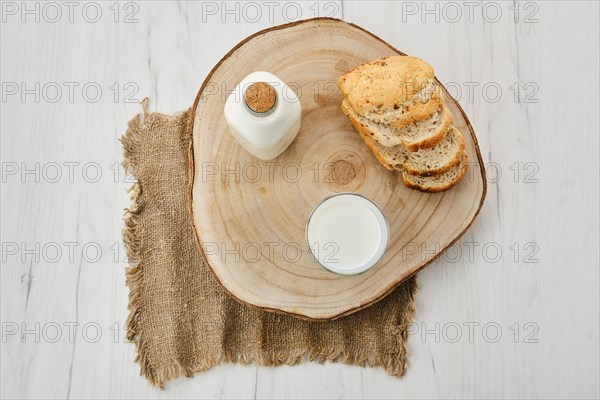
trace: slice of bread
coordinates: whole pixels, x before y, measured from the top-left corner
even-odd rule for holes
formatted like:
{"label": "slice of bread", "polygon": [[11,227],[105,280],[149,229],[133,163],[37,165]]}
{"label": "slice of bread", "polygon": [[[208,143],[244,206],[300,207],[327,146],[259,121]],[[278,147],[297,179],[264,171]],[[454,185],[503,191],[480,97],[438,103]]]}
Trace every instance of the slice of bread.
{"label": "slice of bread", "polygon": [[410,153],[401,145],[390,147],[386,147],[374,142],[371,138],[363,136],[364,141],[369,147],[377,158],[386,168],[398,171],[403,171],[405,162],[409,159]]}
{"label": "slice of bread", "polygon": [[[429,118],[420,122],[407,125],[406,128],[400,128],[402,130],[402,143],[409,151],[417,151],[420,149],[432,148],[441,142],[452,125],[454,121],[451,111],[447,107],[443,106]],[[393,128],[396,130],[399,128]]]}
{"label": "slice of bread", "polygon": [[413,152],[408,152],[408,155],[403,165],[404,170],[409,174],[414,175],[428,176],[441,174],[449,170],[459,162],[463,151],[465,147],[464,140],[461,133],[452,126],[441,142],[433,148],[423,149]]}
{"label": "slice of bread", "polygon": [[409,124],[402,128],[396,128],[387,124],[379,124],[357,114],[345,98],[342,103],[342,107],[344,112],[349,118],[353,118],[359,121],[369,133],[373,140],[383,146],[389,147],[403,144],[405,148],[411,151],[416,151],[422,148],[429,148],[433,147],[442,141],[447,131],[453,123],[453,118],[450,110],[443,106],[426,119],[422,121]]}
{"label": "slice of bread", "polygon": [[433,83],[433,88],[430,86],[425,87],[422,92],[410,101],[395,105],[393,109],[382,109],[375,112],[370,112],[362,114],[366,118],[378,123],[389,124],[397,128],[401,128],[409,124],[422,121],[429,117],[442,106],[444,105],[445,101],[442,93],[438,86]]}
{"label": "slice of bread", "polygon": [[362,135],[365,142],[371,149],[380,162],[389,169],[393,169],[407,174],[419,176],[430,176],[442,174],[451,169],[459,162],[464,148],[464,141],[460,132],[452,128],[441,143],[431,149],[425,149],[415,152],[408,151],[402,145],[390,147],[381,146],[375,142],[369,137]]}
{"label": "slice of bread", "polygon": [[403,182],[407,187],[424,192],[433,193],[444,191],[450,189],[461,181],[465,175],[468,167],[468,159],[467,154],[463,151],[461,155],[460,162],[456,164],[453,168],[442,174],[433,176],[418,176],[407,174],[402,174]]}
{"label": "slice of bread", "polygon": [[348,98],[352,106],[361,114],[393,109],[395,105],[410,101],[427,85],[434,79],[434,72],[431,66],[417,57],[405,56],[391,56],[377,59],[359,66],[340,76],[338,80],[338,85],[343,95]]}
{"label": "slice of bread", "polygon": [[403,145],[389,146],[383,146],[375,141],[373,138],[376,132],[370,128],[356,115],[345,101],[342,104],[342,109],[348,117],[367,145],[382,165],[389,170],[394,170],[403,171],[409,174],[425,176],[439,174],[446,172],[454,166],[460,161],[461,154],[464,148],[464,140],[460,132],[452,126],[443,137],[442,141],[432,148],[415,151],[409,151]]}
{"label": "slice of bread", "polygon": [[372,137],[373,132],[369,130],[357,119],[347,113],[348,109],[342,106],[342,108],[355,128],[361,136],[366,144],[377,159],[385,168],[391,171],[396,170],[401,166],[405,158],[402,154],[395,157],[389,154],[385,154],[388,150],[385,149],[402,149],[402,146],[386,147],[382,146],[373,140]]}
{"label": "slice of bread", "polygon": [[405,56],[394,56],[381,58],[357,67],[341,76],[338,80],[338,85],[343,95],[357,113],[375,122],[389,124],[399,128],[415,122],[422,121],[435,113],[444,102],[441,90],[436,83],[432,67],[423,61],[415,57]]}

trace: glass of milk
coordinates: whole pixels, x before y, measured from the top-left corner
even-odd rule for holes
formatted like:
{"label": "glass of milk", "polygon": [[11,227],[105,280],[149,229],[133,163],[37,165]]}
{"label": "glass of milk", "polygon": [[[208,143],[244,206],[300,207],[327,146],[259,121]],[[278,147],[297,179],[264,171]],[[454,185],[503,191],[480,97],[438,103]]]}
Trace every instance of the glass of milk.
{"label": "glass of milk", "polygon": [[306,228],[306,236],[308,245],[315,259],[324,267],[333,272],[345,275],[354,275],[364,272],[376,264],[383,256],[387,248],[389,240],[389,226],[383,213],[375,203],[363,196],[351,193],[340,193],[326,199],[316,206],[309,217]]}

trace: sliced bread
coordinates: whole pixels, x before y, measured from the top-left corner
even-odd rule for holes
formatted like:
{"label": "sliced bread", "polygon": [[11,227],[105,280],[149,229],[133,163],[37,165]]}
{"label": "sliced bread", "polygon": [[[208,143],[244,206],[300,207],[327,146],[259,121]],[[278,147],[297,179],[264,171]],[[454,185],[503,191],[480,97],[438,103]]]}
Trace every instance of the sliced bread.
{"label": "sliced bread", "polygon": [[451,169],[460,161],[461,155],[464,149],[464,140],[458,130],[452,128],[441,143],[430,149],[423,149],[416,152],[412,152],[407,150],[401,145],[390,147],[382,146],[375,142],[368,136],[362,135],[365,142],[375,155],[380,162],[389,169],[397,170],[407,174],[419,176],[430,176],[442,174]]}
{"label": "sliced bread", "polygon": [[418,176],[407,174],[402,174],[403,182],[407,187],[424,192],[433,193],[444,191],[450,189],[461,181],[465,175],[468,167],[468,159],[467,154],[463,151],[459,162],[452,168],[443,174],[432,176]]}
{"label": "sliced bread", "polygon": [[397,104],[412,101],[434,78],[434,72],[431,66],[419,58],[410,56],[391,56],[377,59],[359,66],[340,76],[338,80],[338,85],[344,97],[348,97],[352,106],[361,114],[393,109]]}
{"label": "sliced bread", "polygon": [[452,126],[442,141],[433,148],[423,149],[413,152],[408,152],[408,155],[403,165],[404,170],[409,174],[425,176],[441,174],[449,170],[459,162],[465,146],[462,134]]}
{"label": "sliced bread", "polygon": [[342,103],[343,112],[350,118],[353,118],[359,121],[368,132],[372,139],[381,145],[388,147],[403,144],[405,148],[411,151],[416,151],[422,148],[429,148],[433,147],[442,141],[447,131],[453,123],[453,118],[449,109],[443,106],[426,119],[422,121],[409,124],[401,128],[396,128],[392,125],[377,123],[356,113],[345,98]]}
{"label": "sliced bread", "polygon": [[373,153],[380,163],[387,169],[402,171],[414,175],[420,175],[424,176],[444,173],[450,169],[459,162],[464,146],[464,140],[460,132],[452,126],[443,137],[442,141],[432,148],[415,151],[409,151],[403,145],[389,146],[383,146],[372,139],[375,132],[362,123],[360,119],[355,117],[351,108],[347,104],[343,102],[342,109]]}
{"label": "sliced bread", "polygon": [[357,113],[375,122],[390,124],[399,128],[415,122],[422,121],[435,113],[444,102],[441,89],[436,83],[432,67],[423,61],[415,57],[405,56],[394,56],[381,58],[357,67],[341,76],[338,80],[338,85],[343,95]]}
{"label": "sliced bread", "polygon": [[371,131],[366,128],[360,121],[347,113],[348,109],[349,108],[341,107],[346,114],[351,122],[362,138],[365,143],[380,163],[387,169],[391,171],[396,170],[403,163],[405,158],[403,154],[399,154],[395,157],[390,154],[386,154],[391,150],[392,152],[396,147],[396,151],[402,150],[402,146],[386,147],[380,145],[371,138]]}
{"label": "sliced bread", "polygon": [[441,91],[437,85],[433,81],[422,89],[419,94],[409,101],[402,103],[398,103],[394,105],[393,109],[381,109],[374,112],[370,112],[362,114],[366,118],[378,123],[389,124],[397,128],[401,128],[409,124],[425,120],[445,104],[445,100]]}

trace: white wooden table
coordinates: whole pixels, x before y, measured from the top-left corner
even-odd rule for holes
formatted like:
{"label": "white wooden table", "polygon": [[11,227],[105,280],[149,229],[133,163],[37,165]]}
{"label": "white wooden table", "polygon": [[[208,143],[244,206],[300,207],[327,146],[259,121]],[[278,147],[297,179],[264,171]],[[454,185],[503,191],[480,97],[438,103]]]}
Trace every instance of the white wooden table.
{"label": "white wooden table", "polygon": [[[99,2],[2,2],[1,41],[1,150],[2,172],[1,214],[2,254],[1,281],[1,398],[590,398],[599,398],[599,158],[599,4],[592,1],[452,2],[312,1],[251,3],[211,1],[171,2],[163,1]],[[168,383],[165,392],[149,387],[134,361],[134,346],[124,341],[127,295],[125,284],[125,255],[120,237],[122,209],[129,204],[124,190],[130,183],[118,166],[123,154],[118,140],[130,118],[142,109],[136,102],[148,95],[152,110],[170,113],[189,107],[207,72],[232,46],[253,32],[277,24],[317,16],[335,16],[360,25],[409,54],[425,58],[460,101],[474,125],[488,169],[489,186],[486,203],[473,227],[453,249],[420,273],[415,326],[411,326],[409,370],[401,380],[387,376],[385,371],[331,364],[273,368],[231,365],[217,367],[192,379],[179,379]]]}

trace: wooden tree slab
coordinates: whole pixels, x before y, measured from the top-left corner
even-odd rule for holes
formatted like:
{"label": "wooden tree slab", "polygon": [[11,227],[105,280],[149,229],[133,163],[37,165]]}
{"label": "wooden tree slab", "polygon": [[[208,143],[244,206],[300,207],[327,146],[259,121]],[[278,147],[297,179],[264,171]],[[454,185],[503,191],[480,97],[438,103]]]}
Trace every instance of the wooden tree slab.
{"label": "wooden tree slab", "polygon": [[[456,127],[463,133],[470,162],[468,174],[459,185],[444,193],[426,194],[408,189],[402,183],[400,174],[387,171],[379,164],[341,111],[342,97],[336,85],[338,76],[353,67],[382,56],[402,54],[387,43],[359,27],[337,20],[320,18],[287,24],[260,32],[246,39],[229,52],[212,70],[199,91],[192,114],[191,183],[191,208],[199,246],[204,253],[216,277],[233,297],[250,305],[316,320],[330,320],[357,311],[381,299],[405,279],[426,265],[457,240],[470,226],[482,206],[486,190],[485,173],[475,134],[461,106],[446,92],[447,103],[454,116]],[[382,260],[370,270],[357,276],[341,276],[328,271],[314,261],[305,239],[305,225],[312,208],[326,197],[339,192],[355,192],[367,196],[380,206],[390,224],[390,244]],[[269,162],[256,159],[239,146],[229,131],[223,116],[223,107],[228,94],[248,74],[257,70],[269,71],[288,83],[298,94],[302,107],[302,128],[296,139],[281,156]]]}

